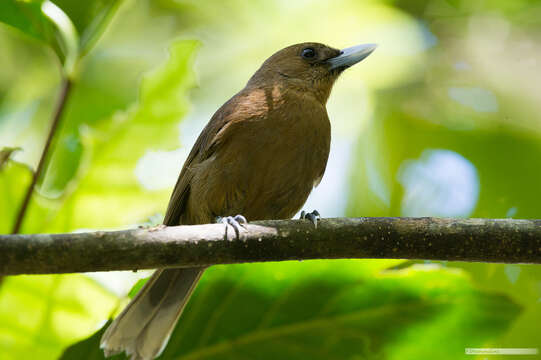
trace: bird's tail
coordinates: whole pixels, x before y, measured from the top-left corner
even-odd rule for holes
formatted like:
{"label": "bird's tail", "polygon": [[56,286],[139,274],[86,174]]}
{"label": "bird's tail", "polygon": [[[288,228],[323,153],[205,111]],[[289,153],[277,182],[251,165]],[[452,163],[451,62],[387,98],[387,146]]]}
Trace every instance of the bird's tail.
{"label": "bird's tail", "polygon": [[125,351],[129,355],[131,360],[149,360],[158,356],[163,350],[187,302],[205,268],[184,268],[182,269],[165,269],[156,271],[136,296],[113,322],[106,331],[102,337],[100,346],[104,351],[106,357]]}

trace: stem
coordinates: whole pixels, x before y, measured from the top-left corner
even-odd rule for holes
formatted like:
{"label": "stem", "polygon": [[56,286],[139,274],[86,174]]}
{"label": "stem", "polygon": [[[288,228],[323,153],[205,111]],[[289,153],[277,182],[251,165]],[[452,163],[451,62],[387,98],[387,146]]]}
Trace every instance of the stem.
{"label": "stem", "polygon": [[27,190],[23,201],[17,215],[16,221],[12,230],[12,234],[16,234],[20,231],[30,200],[32,194],[36,184],[42,172],[49,152],[50,146],[58,128],[72,84],[70,79],[66,75],[63,79],[60,92],[60,96],[57,104],[55,110],[50,130],[36,170],[33,175],[31,182]]}

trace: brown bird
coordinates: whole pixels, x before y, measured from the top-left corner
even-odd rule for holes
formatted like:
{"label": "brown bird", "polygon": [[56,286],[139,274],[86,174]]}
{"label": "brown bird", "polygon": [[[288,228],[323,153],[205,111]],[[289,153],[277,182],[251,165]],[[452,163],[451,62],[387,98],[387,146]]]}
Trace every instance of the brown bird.
{"label": "brown bird", "polygon": [[[164,225],[195,224],[209,223],[217,220],[234,226],[237,233],[244,220],[287,219],[299,211],[313,188],[319,184],[324,173],[329,153],[331,131],[326,105],[332,86],[342,71],[368,56],[376,48],[374,44],[357,45],[341,51],[319,43],[303,43],[290,46],[279,51],[266,60],[243,89],[224,104],[214,115],[201,133],[184,164],[173,192],[164,221]],[[101,346],[107,356],[124,351],[134,360],[144,360],[156,358],[165,347],[177,321],[204,270],[195,268],[157,270],[137,295],[108,328],[101,340]],[[318,212],[302,216],[316,223]]]}

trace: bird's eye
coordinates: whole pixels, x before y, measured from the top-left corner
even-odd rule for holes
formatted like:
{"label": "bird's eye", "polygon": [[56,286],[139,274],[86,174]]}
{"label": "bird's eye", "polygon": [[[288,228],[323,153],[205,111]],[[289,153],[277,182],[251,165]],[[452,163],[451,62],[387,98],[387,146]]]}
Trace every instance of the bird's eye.
{"label": "bird's eye", "polygon": [[306,48],[302,50],[301,55],[303,58],[307,59],[311,59],[315,57],[316,53],[316,51],[312,48]]}

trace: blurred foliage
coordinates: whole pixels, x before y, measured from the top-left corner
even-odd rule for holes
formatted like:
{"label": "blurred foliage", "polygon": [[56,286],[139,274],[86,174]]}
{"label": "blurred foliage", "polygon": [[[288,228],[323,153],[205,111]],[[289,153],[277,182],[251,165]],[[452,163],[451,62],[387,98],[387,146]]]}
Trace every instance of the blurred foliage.
{"label": "blurred foliage", "polygon": [[50,275],[46,276],[28,276],[8,277],[3,280],[0,296],[0,347],[2,351],[2,359],[12,359],[16,360],[31,359],[56,359],[67,345],[76,340],[95,330],[97,324],[103,320],[104,314],[111,313],[117,301],[115,297],[93,281],[82,275]]}
{"label": "blurred foliage", "polygon": [[[363,137],[375,140],[358,142],[357,151],[358,167],[353,167],[352,194],[347,213],[371,216],[424,216],[437,215],[500,218],[541,218],[541,119],[539,115],[539,71],[527,61],[541,52],[541,46],[531,41],[541,32],[541,6],[536,2],[527,1],[507,2],[435,1],[415,2],[394,2],[406,11],[425,20],[439,43],[428,54],[422,76],[406,85],[378,90],[375,96],[374,121],[363,131]],[[526,265],[451,263],[447,266],[459,267],[468,271],[479,288],[504,293],[523,306],[523,311],[508,332],[495,343],[499,347],[537,347],[541,345],[541,337],[536,329],[541,319],[541,270],[540,266]],[[462,211],[446,213],[444,208],[461,203],[456,199],[468,191],[468,185],[460,184],[466,174],[449,168],[445,170],[426,161],[426,156],[443,148],[459,161],[475,168],[479,190],[478,198],[472,199],[472,207],[462,207]],[[412,175],[414,185],[400,177],[410,163],[417,163]],[[413,210],[409,203],[415,203]]]}
{"label": "blurred foliage", "polygon": [[[519,308],[504,297],[480,292],[473,287],[464,272],[434,266],[429,268],[421,266],[399,270],[384,270],[400,261],[364,261],[340,260],[334,262],[320,261],[224,266],[216,266],[208,270],[198,287],[167,347],[161,358],[166,359],[231,359],[244,358],[271,359],[282,358],[295,359],[308,357],[312,359],[347,358],[378,359],[416,359],[421,358],[456,359],[464,355],[463,343],[478,348],[488,339],[502,333],[519,312]],[[95,352],[102,330],[92,337],[69,349],[63,359],[76,359],[67,354],[88,354],[77,359],[103,359],[103,354]]]}
{"label": "blurred foliage", "polygon": [[12,224],[15,222],[16,209],[19,208],[23,198],[25,189],[30,184],[31,178],[31,171],[27,165],[22,164],[9,160],[13,153],[18,150],[12,148],[5,148],[0,151],[0,189],[2,189],[2,195],[0,198],[0,214],[4,215],[0,221],[0,233],[10,233]]}
{"label": "blurred foliage", "polygon": [[[26,35],[43,42],[55,51],[61,62],[66,63],[71,56],[77,57],[79,53],[83,54],[89,51],[92,44],[99,38],[112,14],[120,4],[120,0],[96,0],[82,3],[71,1],[58,0],[53,2],[46,0],[5,0],[0,5],[0,21],[17,29]],[[76,61],[75,57],[69,61]]]}
{"label": "blurred foliage", "polygon": [[[352,0],[300,2],[287,1],[99,0],[52,0],[69,21],[68,25],[42,12],[42,1],[3,0],[0,6],[0,31],[0,201],[0,232],[9,233],[22,197],[40,155],[63,74],[56,65],[65,62],[69,41],[76,40],[72,88],[45,172],[41,176],[24,223],[23,232],[66,232],[84,229],[111,229],[158,221],[191,142],[215,110],[243,85],[261,62],[279,48],[300,41],[319,41],[338,47],[364,42],[379,42],[379,49],[363,63],[347,72],[334,88],[328,107],[333,124],[333,149],[325,178],[310,200],[327,216],[441,216],[541,218],[541,74],[538,70],[541,5],[536,1],[397,0],[365,1]],[[541,321],[541,271],[539,266],[518,265],[384,261],[311,261],[294,263],[218,266],[207,270],[161,358],[285,358],[464,359],[464,347],[541,347],[541,337],[536,329]],[[103,356],[98,347],[100,332],[91,335],[125,299],[106,290],[121,275],[111,274],[111,282],[97,281],[82,275],[6,277],[0,288],[0,357],[55,359],[65,350],[63,359],[99,359]],[[343,177],[348,187],[337,192]]]}
{"label": "blurred foliage", "polygon": [[26,35],[43,42],[49,45],[57,54],[61,59],[65,55],[61,49],[62,45],[58,43],[55,33],[54,24],[49,21],[41,8],[43,1],[26,1],[8,0],[0,3],[0,21],[13,27],[19,30]]}
{"label": "blurred foliage", "polygon": [[154,212],[164,211],[169,194],[165,192],[144,191],[138,182],[134,172],[137,162],[147,149],[152,149],[159,144],[160,148],[169,150],[178,146],[178,121],[185,113],[187,108],[186,91],[194,84],[193,76],[190,70],[192,55],[197,45],[192,41],[174,42],[170,49],[170,57],[166,63],[142,79],[139,101],[123,113],[116,113],[112,119],[104,121],[98,126],[87,130],[90,134],[83,137],[83,142],[90,153],[88,163],[83,163],[86,168],[77,187],[73,191],[55,216],[52,224],[48,225],[50,230],[60,232],[80,228],[127,226],[143,219]]}

